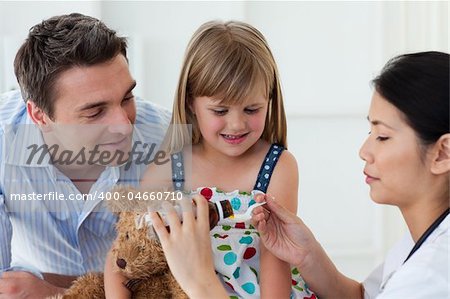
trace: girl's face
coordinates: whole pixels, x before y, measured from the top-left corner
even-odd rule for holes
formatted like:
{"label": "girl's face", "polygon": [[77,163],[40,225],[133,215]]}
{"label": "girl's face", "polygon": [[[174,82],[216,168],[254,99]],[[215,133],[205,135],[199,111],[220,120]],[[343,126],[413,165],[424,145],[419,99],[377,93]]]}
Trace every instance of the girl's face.
{"label": "girl's face", "polygon": [[201,142],[204,146],[215,150],[228,156],[237,157],[244,153],[259,140],[264,130],[268,106],[268,100],[261,92],[256,95],[251,97],[240,104],[228,105],[221,104],[219,99],[211,97],[195,97],[191,108],[196,118],[202,137]]}
{"label": "girl's face", "polygon": [[366,177],[366,182],[370,187],[370,196],[376,203],[390,204],[403,207],[417,201],[414,199],[422,197],[430,190],[423,186],[428,186],[432,176],[427,158],[421,156],[418,140],[413,129],[405,122],[403,115],[398,109],[387,101],[378,93],[374,92],[369,112],[368,121],[369,119],[371,129],[368,137],[360,149],[360,157],[366,162],[364,170]]}

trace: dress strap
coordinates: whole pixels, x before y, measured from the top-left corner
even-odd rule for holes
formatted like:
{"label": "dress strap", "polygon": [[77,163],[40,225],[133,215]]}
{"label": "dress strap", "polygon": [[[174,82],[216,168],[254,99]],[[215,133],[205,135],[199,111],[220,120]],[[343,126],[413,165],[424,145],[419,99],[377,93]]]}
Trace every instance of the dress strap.
{"label": "dress strap", "polygon": [[283,150],[286,150],[283,146],[276,144],[272,144],[268,152],[267,153],[259,171],[255,185],[253,189],[255,190],[259,190],[265,193],[267,192],[267,189],[274,169]]}
{"label": "dress strap", "polygon": [[171,155],[172,178],[173,186],[175,191],[183,191],[184,189],[184,184],[185,180],[184,175],[184,165],[182,151]]}

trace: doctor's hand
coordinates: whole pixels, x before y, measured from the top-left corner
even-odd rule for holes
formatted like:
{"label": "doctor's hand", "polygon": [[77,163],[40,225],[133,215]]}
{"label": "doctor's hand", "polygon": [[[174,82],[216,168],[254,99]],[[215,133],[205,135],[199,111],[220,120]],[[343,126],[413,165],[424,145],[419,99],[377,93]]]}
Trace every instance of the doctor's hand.
{"label": "doctor's hand", "polygon": [[46,298],[50,296],[64,293],[65,289],[55,286],[43,280],[28,272],[16,271],[12,271],[10,272],[4,272],[0,277],[0,299],[29,298]]}
{"label": "doctor's hand", "polygon": [[162,206],[167,214],[167,219],[170,226],[170,234],[159,216],[156,212],[151,212],[150,215],[153,227],[159,238],[170,269],[175,278],[181,287],[190,298],[229,298],[218,278],[215,273],[212,255],[209,220],[208,204],[205,198],[200,195],[196,195],[194,199],[197,209],[197,217],[194,216],[191,201],[181,200],[183,222],[181,223],[173,206],[169,204]]}
{"label": "doctor's hand", "polygon": [[258,194],[255,199],[256,202],[267,202],[265,205],[258,207],[253,211],[252,220],[253,223],[260,233],[261,239],[264,245],[269,251],[280,259],[295,266],[300,267],[306,263],[308,255],[316,250],[317,242],[308,227],[294,214],[290,212],[278,203],[268,195]]}

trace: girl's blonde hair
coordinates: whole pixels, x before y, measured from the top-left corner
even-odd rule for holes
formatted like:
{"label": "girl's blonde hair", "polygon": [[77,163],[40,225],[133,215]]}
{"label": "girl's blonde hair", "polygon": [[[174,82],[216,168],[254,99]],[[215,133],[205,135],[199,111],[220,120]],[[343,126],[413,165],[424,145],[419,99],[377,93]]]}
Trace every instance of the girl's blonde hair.
{"label": "girl's blonde hair", "polygon": [[[188,45],[185,55],[174,103],[171,124],[165,142],[166,149],[171,153],[181,151],[184,145],[200,143],[201,134],[197,124],[196,118],[190,108],[194,98],[202,96],[215,97],[219,99],[221,104],[228,105],[238,103],[246,99],[258,88],[264,87],[264,95],[269,101],[265,127],[261,138],[270,143],[277,143],[287,147],[286,136],[287,126],[278,71],[274,58],[264,37],[257,29],[246,23],[235,21],[224,22],[216,21],[211,21],[202,25],[194,34]],[[192,136],[189,132],[186,125],[192,125]]]}

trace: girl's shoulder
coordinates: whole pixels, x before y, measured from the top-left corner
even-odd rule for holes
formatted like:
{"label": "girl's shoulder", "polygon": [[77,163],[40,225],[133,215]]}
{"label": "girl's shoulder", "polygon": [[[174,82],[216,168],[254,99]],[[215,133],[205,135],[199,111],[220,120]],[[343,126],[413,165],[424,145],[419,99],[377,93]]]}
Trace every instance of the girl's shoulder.
{"label": "girl's shoulder", "polygon": [[279,157],[276,165],[275,170],[278,168],[296,171],[297,169],[297,162],[293,154],[286,149],[282,146],[277,144],[271,144],[266,141],[261,140],[262,142],[260,147],[263,155],[266,157]]}
{"label": "girl's shoulder", "polygon": [[281,176],[282,178],[288,176],[297,176],[298,178],[298,167],[296,159],[293,154],[286,149],[284,149],[279,157],[277,164],[277,165],[274,170],[273,176],[276,177]]}
{"label": "girl's shoulder", "polygon": [[293,154],[279,144],[271,144],[267,143],[262,145],[263,152],[258,154],[259,156],[258,161],[263,161],[258,163],[260,166],[256,184],[256,188],[262,188],[263,191],[268,187],[267,191],[269,192],[280,189],[287,186],[293,187],[297,186],[298,176],[297,162]]}
{"label": "girl's shoulder", "polygon": [[282,153],[279,158],[278,164],[280,167],[281,168],[286,168],[284,167],[295,169],[293,168],[297,169],[297,163],[296,159],[292,153],[286,149],[285,148],[282,152]]}
{"label": "girl's shoulder", "polygon": [[298,169],[297,162],[295,158],[292,153],[285,149],[280,156],[277,164],[273,171],[269,186],[268,185],[267,193],[273,195],[278,199],[279,203],[287,208],[292,212],[296,212],[297,208],[298,182]]}

